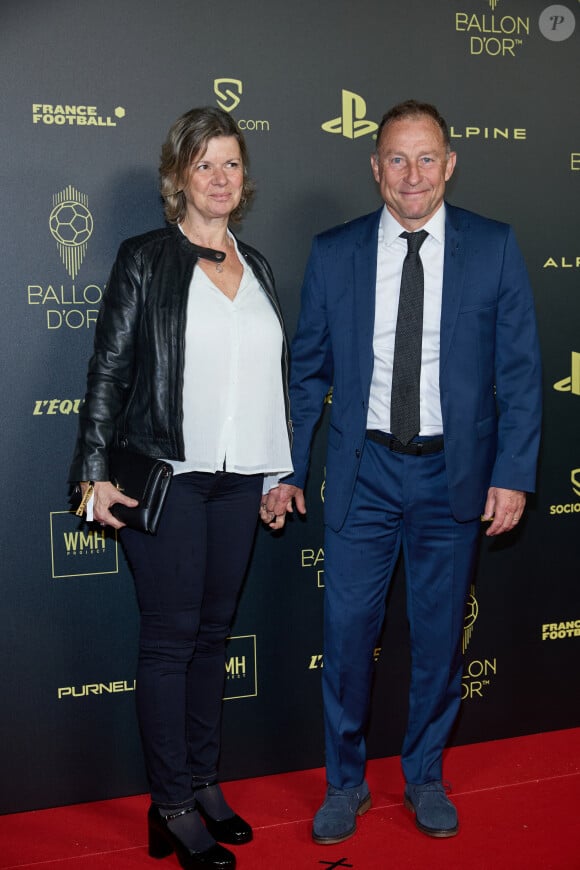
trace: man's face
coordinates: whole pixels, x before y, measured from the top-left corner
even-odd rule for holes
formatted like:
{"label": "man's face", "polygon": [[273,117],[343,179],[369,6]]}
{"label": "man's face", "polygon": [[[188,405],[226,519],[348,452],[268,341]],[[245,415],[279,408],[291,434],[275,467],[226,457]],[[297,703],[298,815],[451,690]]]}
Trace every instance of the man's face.
{"label": "man's face", "polygon": [[389,122],[383,130],[377,148],[377,153],[371,156],[372,171],[388,209],[406,230],[413,232],[421,228],[439,208],[444,198],[445,186],[455,168],[456,156],[454,152],[447,153],[442,133],[436,121],[426,114]]}

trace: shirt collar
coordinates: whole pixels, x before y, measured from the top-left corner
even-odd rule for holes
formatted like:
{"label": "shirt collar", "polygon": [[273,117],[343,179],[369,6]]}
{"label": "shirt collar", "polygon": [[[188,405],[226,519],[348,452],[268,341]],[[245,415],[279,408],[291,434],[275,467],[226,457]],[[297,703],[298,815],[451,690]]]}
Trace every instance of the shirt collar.
{"label": "shirt collar", "polygon": [[[379,224],[378,238],[379,244],[384,243],[387,247],[394,243],[404,230],[400,223],[394,218],[385,205],[382,212]],[[444,203],[422,228],[430,234],[438,243],[443,244],[445,239],[445,205]]]}

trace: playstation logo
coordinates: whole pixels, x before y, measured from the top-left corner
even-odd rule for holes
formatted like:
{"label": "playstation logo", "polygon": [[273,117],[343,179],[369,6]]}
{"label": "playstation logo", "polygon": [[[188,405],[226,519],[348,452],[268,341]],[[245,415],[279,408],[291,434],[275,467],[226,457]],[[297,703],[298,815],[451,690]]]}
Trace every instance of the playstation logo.
{"label": "playstation logo", "polygon": [[580,353],[576,352],[572,352],[571,357],[571,375],[553,384],[553,388],[557,391],[562,392],[570,392],[574,395],[580,396]]}
{"label": "playstation logo", "polygon": [[322,124],[321,128],[327,133],[340,134],[346,138],[353,139],[375,132],[378,128],[378,124],[365,118],[366,114],[366,102],[360,95],[342,89],[342,115]]}
{"label": "playstation logo", "polygon": [[243,91],[243,85],[241,80],[226,78],[219,78],[214,80],[214,92],[218,98],[217,103],[219,107],[228,112],[233,111],[240,103],[240,96]]}

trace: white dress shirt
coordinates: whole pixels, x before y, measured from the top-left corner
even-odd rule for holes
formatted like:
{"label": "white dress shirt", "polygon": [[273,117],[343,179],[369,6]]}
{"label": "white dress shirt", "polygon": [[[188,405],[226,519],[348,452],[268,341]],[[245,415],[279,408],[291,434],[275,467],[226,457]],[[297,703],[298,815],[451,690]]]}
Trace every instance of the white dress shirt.
{"label": "white dress shirt", "polygon": [[[366,428],[391,432],[390,409],[395,336],[403,261],[407,253],[407,241],[399,236],[404,229],[385,207],[380,219],[378,235],[375,316],[373,343],[374,363]],[[422,351],[420,385],[420,434],[427,436],[443,434],[439,385],[440,330],[445,231],[445,208],[443,204],[422,228],[429,233],[419,251],[424,273],[424,301]]]}
{"label": "white dress shirt", "polygon": [[194,268],[189,291],[186,329],[183,398],[183,433],[186,458],[184,462],[169,460],[176,474],[192,471],[214,472],[224,469],[243,474],[263,473],[269,476],[265,491],[292,470],[284,401],[281,364],[282,332],[278,318],[266,294],[243,257],[238,255],[244,271],[236,297],[230,301],[200,268]]}

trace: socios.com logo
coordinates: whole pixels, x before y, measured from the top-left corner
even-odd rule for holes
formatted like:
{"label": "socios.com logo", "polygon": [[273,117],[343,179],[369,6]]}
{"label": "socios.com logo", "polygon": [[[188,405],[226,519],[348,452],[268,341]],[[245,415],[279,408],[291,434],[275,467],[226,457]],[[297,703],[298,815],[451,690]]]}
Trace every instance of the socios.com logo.
{"label": "socios.com logo", "polygon": [[335,134],[339,134],[348,139],[355,139],[376,132],[379,126],[376,122],[366,119],[366,102],[361,96],[353,92],[342,89],[342,96],[341,115],[323,123],[321,127],[324,132]]}
{"label": "socios.com logo", "polygon": [[88,197],[70,185],[61,192],[53,196],[53,207],[49,219],[50,232],[56,241],[61,258],[68,273],[73,280],[78,273],[87,250],[87,243],[93,232],[93,219],[88,207]]}
{"label": "socios.com logo", "polygon": [[214,80],[214,91],[217,98],[217,103],[219,107],[228,112],[232,111],[239,105],[243,88],[243,84],[241,80],[230,78],[219,78]]}
{"label": "socios.com logo", "polygon": [[[241,101],[241,95],[243,92],[243,84],[241,80],[230,78],[218,78],[214,80],[214,92],[217,98],[216,102],[224,111],[231,112],[238,107]],[[270,131],[270,122],[264,118],[259,119],[246,117],[244,118],[236,118],[236,123],[239,129],[244,132],[266,133]]]}
{"label": "socios.com logo", "polygon": [[[553,517],[561,517],[580,514],[580,501],[560,504],[551,504],[549,507],[549,515]],[[576,496],[580,498],[580,468],[571,469],[570,476],[570,481],[572,490]]]}

